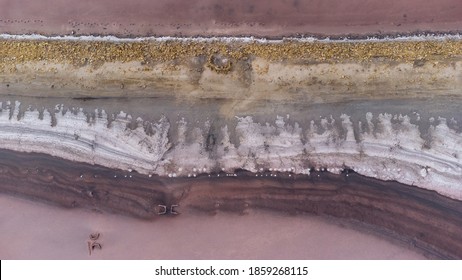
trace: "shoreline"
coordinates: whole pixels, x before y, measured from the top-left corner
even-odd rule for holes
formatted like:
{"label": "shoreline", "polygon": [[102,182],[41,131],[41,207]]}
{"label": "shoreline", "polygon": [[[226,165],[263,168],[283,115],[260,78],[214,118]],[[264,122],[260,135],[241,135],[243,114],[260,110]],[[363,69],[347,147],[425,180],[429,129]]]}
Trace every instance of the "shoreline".
{"label": "shoreline", "polygon": [[426,41],[462,40],[462,33],[456,32],[419,32],[419,33],[388,35],[378,36],[374,35],[370,35],[363,37],[330,37],[302,36],[296,37],[286,36],[278,38],[273,38],[253,36],[190,36],[186,37],[176,36],[151,36],[127,38],[128,37],[120,37],[113,35],[81,35],[77,36],[73,35],[53,35],[31,34],[16,34],[4,33],[0,34],[0,40],[54,41],[72,41],[89,42],[93,41],[102,42],[126,43],[139,42],[169,42],[167,41],[210,43],[216,42],[231,43],[266,43],[271,44],[288,42],[311,43],[315,42],[326,43],[347,43],[388,42]]}
{"label": "shoreline", "polygon": [[244,214],[254,210],[265,209],[293,215],[305,213],[338,218],[343,220],[364,223],[375,229],[394,234],[409,244],[440,258],[460,258],[462,254],[462,245],[459,241],[462,231],[462,201],[453,200],[430,191],[397,183],[392,181],[383,181],[365,177],[351,171],[338,175],[323,171],[316,171],[304,176],[279,173],[277,177],[257,177],[252,173],[244,171],[236,171],[237,176],[226,177],[226,173],[210,178],[205,173],[194,178],[166,178],[146,175],[57,159],[46,155],[13,152],[2,150],[0,192],[35,200],[39,200],[69,208],[80,208],[91,209],[98,212],[112,212],[149,220],[162,218],[163,209],[160,205],[166,205],[167,216],[176,216],[169,206],[176,205],[174,211],[185,217],[197,211],[210,214],[225,212]]}
{"label": "shoreline", "polygon": [[457,145],[462,139],[461,129],[457,124],[460,119],[460,113],[457,107],[450,104],[454,99],[440,99],[439,110],[434,102],[410,100],[407,106],[398,109],[395,101],[368,102],[363,105],[363,112],[358,108],[359,102],[351,110],[341,102],[318,108],[320,114],[290,114],[291,103],[272,114],[273,118],[264,112],[236,114],[230,119],[221,116],[218,110],[221,103],[230,101],[215,101],[215,107],[207,100],[197,101],[192,109],[189,102],[181,103],[174,99],[146,98],[142,99],[118,100],[112,98],[68,101],[64,98],[58,99],[29,98],[23,105],[20,101],[0,101],[0,148],[21,152],[43,153],[66,160],[103,166],[119,170],[130,170],[146,175],[157,175],[167,178],[189,178],[204,173],[232,173],[236,170],[247,170],[261,177],[264,173],[288,172],[294,175],[306,175],[324,169],[338,175],[349,169],[368,177],[386,181],[394,180],[401,183],[436,191],[442,195],[461,200],[462,194],[458,184],[462,175],[462,168]]}

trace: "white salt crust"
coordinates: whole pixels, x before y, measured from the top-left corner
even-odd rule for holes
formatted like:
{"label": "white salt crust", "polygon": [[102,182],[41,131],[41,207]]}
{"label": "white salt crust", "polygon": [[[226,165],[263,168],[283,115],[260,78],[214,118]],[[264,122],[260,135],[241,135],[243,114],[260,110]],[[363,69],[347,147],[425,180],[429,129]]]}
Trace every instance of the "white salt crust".
{"label": "white salt crust", "polygon": [[[410,122],[410,117],[405,115],[378,114],[366,113],[366,123],[355,126],[345,113],[339,118],[321,118],[320,122],[311,121],[310,127],[306,129],[280,116],[275,116],[275,123],[258,123],[250,116],[236,117],[236,129],[232,131],[226,126],[222,127],[214,147],[207,147],[207,133],[211,124],[207,122],[196,126],[183,119],[172,121],[164,117],[153,123],[147,122],[139,118],[135,121],[138,126],[134,129],[128,128],[133,118],[123,112],[109,118],[104,111],[95,112],[96,117],[89,120],[82,109],[63,112],[63,105],[57,105],[54,114],[55,124],[50,111],[44,110],[42,119],[38,110],[26,109],[23,117],[19,112],[20,102],[7,102],[0,112],[0,148],[23,152],[39,152],[69,160],[100,165],[115,169],[132,170],[148,175],[195,177],[199,174],[222,171],[232,175],[234,170],[240,168],[260,174],[271,171],[271,176],[277,176],[277,172],[290,172],[294,174],[309,174],[311,168],[339,174],[344,168],[352,169],[359,174],[383,180],[393,180],[431,190],[462,201],[462,134],[448,127],[446,119],[438,117],[432,118],[427,138],[423,139],[417,125]],[[169,130],[177,130],[177,139],[169,139]],[[239,139],[238,143],[233,143],[229,139]]]}
{"label": "white salt crust", "polygon": [[222,42],[229,43],[233,42],[248,43],[282,43],[286,41],[311,42],[337,43],[340,42],[377,42],[400,41],[433,41],[456,40],[462,40],[462,34],[426,34],[407,36],[397,36],[380,38],[374,37],[369,37],[366,39],[351,39],[347,38],[337,39],[333,39],[327,38],[321,39],[313,37],[285,37],[282,39],[269,39],[250,36],[251,37],[231,37],[227,36],[215,37],[175,37],[171,36],[124,38],[113,36],[73,36],[69,35],[59,36],[46,36],[38,34],[0,34],[0,39],[9,40],[44,40],[67,41],[89,41],[112,42],[141,42],[145,41],[160,42],[172,41],[181,42]]}

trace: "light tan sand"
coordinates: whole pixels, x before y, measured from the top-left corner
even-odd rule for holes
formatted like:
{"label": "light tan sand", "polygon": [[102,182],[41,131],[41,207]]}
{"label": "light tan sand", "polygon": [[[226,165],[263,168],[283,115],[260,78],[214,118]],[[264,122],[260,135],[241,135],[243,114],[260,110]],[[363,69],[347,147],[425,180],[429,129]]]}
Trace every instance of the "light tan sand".
{"label": "light tan sand", "polygon": [[[163,218],[153,221],[142,221],[127,217],[92,212],[80,209],[68,210],[3,195],[0,195],[0,259],[7,259],[423,259],[422,255],[372,235],[339,226],[316,217],[302,216],[287,216],[271,212],[255,212],[242,216],[232,214],[220,213],[214,216],[204,215],[181,215],[175,218]],[[102,250],[96,250],[89,256],[87,247],[88,235],[93,232],[100,232],[101,236],[98,240],[103,246]]]}

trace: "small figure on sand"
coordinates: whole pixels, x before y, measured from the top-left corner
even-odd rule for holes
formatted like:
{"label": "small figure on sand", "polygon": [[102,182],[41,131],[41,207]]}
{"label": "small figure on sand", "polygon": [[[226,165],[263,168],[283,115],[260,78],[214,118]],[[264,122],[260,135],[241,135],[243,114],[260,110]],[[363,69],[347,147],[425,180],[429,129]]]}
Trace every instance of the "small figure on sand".
{"label": "small figure on sand", "polygon": [[100,236],[100,233],[98,232],[94,232],[96,233],[92,233],[89,235],[90,241],[87,241],[88,249],[90,257],[93,251],[96,249],[102,250],[102,245],[99,243],[95,241],[98,240]]}

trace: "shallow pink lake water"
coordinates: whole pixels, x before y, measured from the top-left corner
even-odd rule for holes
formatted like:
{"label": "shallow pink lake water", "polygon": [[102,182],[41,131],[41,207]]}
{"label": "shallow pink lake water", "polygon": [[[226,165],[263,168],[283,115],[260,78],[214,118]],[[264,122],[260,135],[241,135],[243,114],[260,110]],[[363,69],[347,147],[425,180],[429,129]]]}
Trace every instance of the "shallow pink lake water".
{"label": "shallow pink lake water", "polygon": [[[397,243],[362,230],[358,231],[318,217],[308,216],[289,216],[273,212],[253,211],[246,215],[219,213],[215,216],[203,214],[183,214],[173,218],[161,218],[151,221],[147,221],[106,213],[99,213],[82,209],[64,209],[0,194],[0,259],[7,259],[421,259],[425,257]],[[89,256],[87,243],[91,232],[101,232],[98,242],[102,245],[102,250],[96,250]]]}

